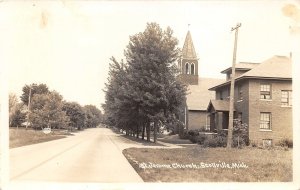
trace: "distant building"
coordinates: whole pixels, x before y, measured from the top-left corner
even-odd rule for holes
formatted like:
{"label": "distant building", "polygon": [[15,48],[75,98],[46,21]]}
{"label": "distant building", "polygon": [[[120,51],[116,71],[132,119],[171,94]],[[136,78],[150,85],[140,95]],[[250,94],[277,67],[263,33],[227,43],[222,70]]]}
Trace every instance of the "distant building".
{"label": "distant building", "polygon": [[210,122],[209,115],[207,111],[207,105],[210,100],[215,98],[215,92],[207,89],[218,84],[221,82],[224,82],[224,80],[220,79],[207,78],[199,77],[198,73],[199,67],[199,63],[193,43],[190,31],[188,31],[185,40],[180,60],[178,62],[178,67],[180,71],[179,79],[183,82],[188,85],[188,93],[186,101],[186,105],[184,109],[184,113],[181,119],[185,125],[185,128],[189,130],[194,129],[206,128],[209,129]]}
{"label": "distant building", "polygon": [[[261,63],[240,63],[236,65],[236,71],[234,95],[234,117],[241,120],[244,123],[248,124],[249,128],[249,137],[251,141],[261,144],[273,144],[277,142],[281,139],[287,138],[292,139],[292,67],[290,58],[283,56],[275,56]],[[210,130],[214,131],[217,129],[228,129],[229,105],[230,85],[231,73],[231,67],[220,72],[226,74],[226,82],[221,83],[210,88],[210,90],[215,91],[215,100],[210,101],[207,109],[210,114]]]}

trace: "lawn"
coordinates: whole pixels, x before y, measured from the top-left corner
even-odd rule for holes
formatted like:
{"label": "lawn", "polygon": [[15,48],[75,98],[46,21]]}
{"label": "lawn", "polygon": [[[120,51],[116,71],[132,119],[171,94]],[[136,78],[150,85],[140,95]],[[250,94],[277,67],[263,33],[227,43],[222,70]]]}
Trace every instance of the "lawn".
{"label": "lawn", "polygon": [[[265,149],[253,148],[248,147],[243,149],[210,148],[203,148],[198,145],[190,145],[185,148],[173,149],[159,149],[137,148],[131,148],[123,150],[123,153],[137,172],[143,179],[146,182],[275,182],[285,182],[292,181],[292,149],[286,150],[282,148]],[[235,163],[240,164],[241,168],[228,168],[232,167],[231,163]],[[220,164],[218,168],[217,164]]]}
{"label": "lawn", "polygon": [[9,147],[12,148],[28,145],[33,144],[49,141],[59,139],[64,138],[67,133],[59,131],[53,131],[53,132],[49,134],[45,134],[40,130],[36,131],[31,129],[26,130],[23,128],[18,128],[20,129],[14,128],[10,128],[9,131]]}

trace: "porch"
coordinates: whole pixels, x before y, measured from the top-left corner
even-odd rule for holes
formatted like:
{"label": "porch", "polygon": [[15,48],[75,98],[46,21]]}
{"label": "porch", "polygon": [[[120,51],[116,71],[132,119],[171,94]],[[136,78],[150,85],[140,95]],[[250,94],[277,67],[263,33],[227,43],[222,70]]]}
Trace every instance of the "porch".
{"label": "porch", "polygon": [[[210,130],[211,132],[215,132],[219,130],[228,130],[229,118],[229,101],[221,100],[211,100],[209,104],[207,109],[210,120]],[[235,113],[235,108],[234,111]]]}

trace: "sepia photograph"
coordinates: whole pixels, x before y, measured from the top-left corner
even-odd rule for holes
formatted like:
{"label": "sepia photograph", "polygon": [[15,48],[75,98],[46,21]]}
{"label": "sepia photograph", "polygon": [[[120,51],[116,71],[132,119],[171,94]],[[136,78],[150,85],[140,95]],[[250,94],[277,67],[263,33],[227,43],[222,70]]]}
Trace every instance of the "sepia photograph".
{"label": "sepia photograph", "polygon": [[0,189],[140,189],[212,189],[300,189],[298,155],[300,128],[299,108],[300,14],[300,2],[295,0],[274,1],[245,1],[241,0],[229,1],[73,1],[66,0],[56,1],[4,1],[0,2],[0,55],[1,65],[0,74],[1,110]]}

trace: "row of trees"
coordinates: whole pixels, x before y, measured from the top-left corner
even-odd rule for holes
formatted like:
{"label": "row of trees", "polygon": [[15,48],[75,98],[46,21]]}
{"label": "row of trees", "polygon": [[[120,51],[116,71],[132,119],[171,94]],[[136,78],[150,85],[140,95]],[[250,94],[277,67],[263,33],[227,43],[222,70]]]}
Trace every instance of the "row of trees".
{"label": "row of trees", "polygon": [[19,102],[17,97],[14,93],[9,95],[9,127],[15,127],[22,126],[31,127],[35,129],[51,128],[62,129],[79,129],[95,127],[100,124],[102,118],[102,114],[100,110],[96,107],[92,105],[81,106],[81,105],[75,102],[66,102],[63,98],[58,92],[49,90],[46,84],[32,84],[30,85],[25,85],[23,88],[23,93],[20,98],[22,102]]}
{"label": "row of trees", "polygon": [[177,47],[178,41],[173,35],[173,31],[168,27],[164,32],[157,23],[148,23],[145,31],[130,37],[130,41],[125,51],[126,63],[122,59],[119,63],[113,56],[111,59],[108,82],[105,89],[106,97],[103,107],[105,112],[105,121],[109,124],[125,130],[127,135],[131,134],[137,137],[141,134],[143,140],[146,131],[148,141],[150,141],[150,133],[154,133],[154,142],[156,142],[158,129],[161,125],[170,128],[182,123],[178,119],[184,105],[186,93],[186,86],[176,79],[178,72],[176,65],[180,51]]}

